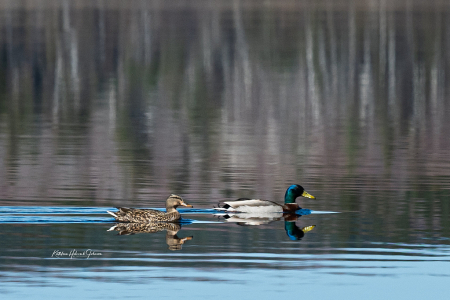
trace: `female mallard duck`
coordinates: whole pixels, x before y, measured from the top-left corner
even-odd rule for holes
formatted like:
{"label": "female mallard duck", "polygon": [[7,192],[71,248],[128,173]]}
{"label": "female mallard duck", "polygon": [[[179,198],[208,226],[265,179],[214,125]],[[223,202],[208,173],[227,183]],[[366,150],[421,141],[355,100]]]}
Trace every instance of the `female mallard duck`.
{"label": "female mallard duck", "polygon": [[119,231],[119,235],[131,235],[139,233],[154,233],[166,230],[166,242],[170,250],[181,250],[183,244],[187,241],[192,240],[193,236],[182,238],[178,238],[177,233],[181,230],[181,226],[179,223],[161,222],[151,222],[147,223],[118,223],[109,229],[108,231]]}
{"label": "female mallard duck", "polygon": [[172,194],[166,201],[166,212],[156,210],[148,209],[138,209],[132,208],[118,207],[119,211],[115,212],[106,211],[110,214],[119,222],[139,223],[156,222],[175,222],[181,219],[181,214],[175,209],[179,206],[194,207],[185,203],[182,198],[176,195]]}
{"label": "female mallard duck", "polygon": [[241,198],[235,201],[224,202],[224,206],[214,209],[222,211],[240,212],[255,213],[264,213],[268,212],[273,213],[277,212],[290,213],[294,213],[301,208],[295,201],[297,197],[301,196],[313,199],[315,199],[315,197],[306,192],[302,186],[298,185],[291,185],[287,190],[285,194],[285,204],[281,205],[275,202],[264,200],[255,199]]}

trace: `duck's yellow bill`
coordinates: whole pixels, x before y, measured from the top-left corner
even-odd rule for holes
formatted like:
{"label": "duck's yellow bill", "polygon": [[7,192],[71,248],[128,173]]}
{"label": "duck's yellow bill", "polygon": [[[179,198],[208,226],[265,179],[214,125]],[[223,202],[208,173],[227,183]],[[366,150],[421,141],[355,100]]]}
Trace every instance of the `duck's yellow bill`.
{"label": "duck's yellow bill", "polygon": [[317,226],[315,225],[309,225],[311,226],[307,226],[300,229],[305,233],[306,233],[312,230]]}
{"label": "duck's yellow bill", "polygon": [[189,236],[189,237],[182,238],[181,241],[183,243],[186,241],[192,240],[193,238],[193,236]]}
{"label": "duck's yellow bill", "polygon": [[193,206],[185,203],[184,202],[180,205],[187,207],[193,208]]}
{"label": "duck's yellow bill", "polygon": [[308,193],[309,192],[304,191],[302,194],[303,197],[311,198],[312,199],[317,199],[315,197]]}

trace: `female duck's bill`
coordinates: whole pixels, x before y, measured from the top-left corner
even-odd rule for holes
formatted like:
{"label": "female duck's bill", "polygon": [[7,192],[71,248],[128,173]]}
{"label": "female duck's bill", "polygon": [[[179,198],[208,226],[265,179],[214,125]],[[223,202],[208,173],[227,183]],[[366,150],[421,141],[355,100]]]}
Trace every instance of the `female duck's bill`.
{"label": "female duck's bill", "polygon": [[176,210],[177,207],[182,206],[192,208],[193,206],[189,204],[186,204],[183,199],[179,196],[177,195],[171,194],[167,200],[166,201],[166,212],[168,212],[168,213],[173,211]]}

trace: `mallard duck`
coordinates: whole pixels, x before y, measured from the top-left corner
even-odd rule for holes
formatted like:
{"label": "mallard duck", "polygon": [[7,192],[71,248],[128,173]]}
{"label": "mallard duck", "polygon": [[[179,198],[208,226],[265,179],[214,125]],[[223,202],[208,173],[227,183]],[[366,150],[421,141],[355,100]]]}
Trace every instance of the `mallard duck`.
{"label": "mallard duck", "polygon": [[163,222],[152,222],[150,223],[119,223],[110,228],[108,231],[112,231],[114,230],[119,232],[118,235],[133,235],[139,233],[154,233],[166,230],[166,242],[170,250],[181,250],[183,244],[187,241],[192,240],[193,236],[183,238],[179,238],[177,235],[178,231],[181,230],[181,225],[177,223]]}
{"label": "mallard duck", "polygon": [[305,191],[303,187],[299,185],[291,185],[287,190],[285,194],[285,204],[283,205],[277,203],[272,201],[266,200],[255,199],[241,198],[235,201],[230,201],[224,202],[223,207],[214,208],[219,211],[242,212],[252,213],[261,212],[274,212],[294,213],[301,208],[295,201],[297,197],[301,196],[313,199],[315,199],[315,197]]}
{"label": "mallard duck", "polygon": [[106,211],[110,214],[119,222],[139,223],[158,222],[175,222],[181,219],[181,214],[175,209],[179,206],[194,207],[185,203],[181,197],[173,194],[166,200],[166,212],[156,210],[148,209],[139,209],[122,207],[118,207],[119,211],[115,212]]}
{"label": "mallard duck", "polygon": [[225,222],[230,222],[235,223],[238,225],[253,226],[257,226],[267,224],[279,220],[283,217],[283,213],[249,213],[239,212],[235,213],[230,212],[226,213],[221,213],[214,215],[223,218]]}
{"label": "mallard duck", "polygon": [[300,228],[294,223],[296,222],[289,221],[285,221],[285,229],[286,233],[291,240],[300,240],[304,237],[305,233],[306,233],[312,230],[316,227],[316,225],[312,225]]}
{"label": "mallard duck", "polygon": [[133,235],[139,233],[155,233],[166,230],[168,231],[177,232],[181,229],[181,225],[179,223],[163,222],[150,222],[148,223],[116,223],[115,225],[108,229],[108,231],[118,231],[120,235]]}

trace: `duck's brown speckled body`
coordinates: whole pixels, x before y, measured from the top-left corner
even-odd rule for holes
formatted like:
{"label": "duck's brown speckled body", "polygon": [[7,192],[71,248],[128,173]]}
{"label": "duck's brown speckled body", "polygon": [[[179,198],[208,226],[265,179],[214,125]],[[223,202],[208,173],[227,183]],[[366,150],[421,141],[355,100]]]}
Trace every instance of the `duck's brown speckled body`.
{"label": "duck's brown speckled body", "polygon": [[181,228],[180,224],[176,223],[166,222],[152,222],[148,223],[118,223],[109,229],[108,231],[118,231],[120,235],[130,235],[140,233],[154,233],[159,232],[165,230],[178,232]]}
{"label": "duck's brown speckled body", "polygon": [[166,222],[153,222],[149,223],[119,223],[110,228],[108,231],[118,231],[120,235],[131,235],[139,233],[154,233],[162,231],[167,230],[166,237],[166,242],[170,250],[181,250],[183,244],[187,241],[191,240],[193,237],[191,236],[183,238],[179,238],[177,235],[178,231],[181,229],[181,225],[176,223]]}
{"label": "duck's brown speckled body", "polygon": [[156,210],[148,209],[139,209],[122,207],[118,207],[119,211],[115,212],[106,211],[110,214],[119,222],[136,223],[161,222],[175,222],[180,220],[181,216],[179,212],[175,209],[179,206],[192,207],[192,205],[185,204],[181,197],[172,194],[166,201],[166,212]]}

